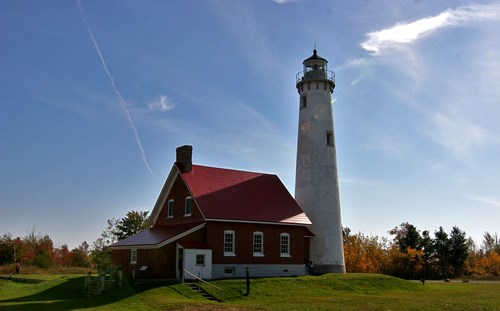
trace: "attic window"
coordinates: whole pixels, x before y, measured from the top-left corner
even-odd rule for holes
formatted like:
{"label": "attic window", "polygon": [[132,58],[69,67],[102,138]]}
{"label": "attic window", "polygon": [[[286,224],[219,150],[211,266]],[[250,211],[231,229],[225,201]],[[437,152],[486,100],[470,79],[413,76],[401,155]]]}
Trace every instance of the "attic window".
{"label": "attic window", "polygon": [[167,208],[167,218],[173,218],[174,214],[174,200],[172,199],[168,201]]}
{"label": "attic window", "polygon": [[185,212],[184,216],[191,216],[192,212],[192,196],[191,198],[190,196],[185,198]]}

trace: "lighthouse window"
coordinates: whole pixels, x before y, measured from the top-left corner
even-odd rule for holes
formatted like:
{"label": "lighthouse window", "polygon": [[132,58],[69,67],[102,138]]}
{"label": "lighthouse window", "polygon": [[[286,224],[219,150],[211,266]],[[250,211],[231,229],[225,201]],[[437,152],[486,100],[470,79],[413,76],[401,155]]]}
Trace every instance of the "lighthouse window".
{"label": "lighthouse window", "polygon": [[330,131],[326,131],[326,141],[328,146],[334,146],[334,139],[333,132]]}
{"label": "lighthouse window", "polygon": [[307,98],[306,96],[302,96],[300,99],[300,109],[302,109],[306,108],[307,104]]}

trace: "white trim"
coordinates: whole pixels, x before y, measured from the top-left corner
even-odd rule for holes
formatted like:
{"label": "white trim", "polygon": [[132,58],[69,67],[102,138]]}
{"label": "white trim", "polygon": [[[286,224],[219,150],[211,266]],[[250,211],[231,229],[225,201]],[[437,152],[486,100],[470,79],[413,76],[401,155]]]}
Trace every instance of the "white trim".
{"label": "white trim", "polygon": [[137,263],[138,252],[137,248],[130,248],[131,252],[130,265],[136,265]]}
{"label": "white trim", "polygon": [[[225,257],[237,256],[236,255],[235,249],[236,247],[236,235],[234,230],[226,230],[224,231],[223,240],[223,252]],[[231,234],[232,236],[232,252],[226,252],[226,234]]]}
{"label": "white trim", "polygon": [[305,224],[299,223],[301,224],[295,223],[287,223],[275,222],[255,221],[241,220],[227,219],[207,218],[205,218],[205,221],[220,222],[242,223],[251,224],[265,224],[274,225],[293,226],[308,227],[313,224],[311,223]]}
{"label": "white trim", "polygon": [[157,249],[162,247],[188,235],[204,227],[205,227],[206,223],[203,223],[193,228],[183,232],[178,235],[171,238],[160,243],[152,245],[140,245],[142,244],[137,245],[115,246],[114,247],[110,246],[109,248],[113,250],[123,250],[135,248],[140,249]]}
{"label": "white trim", "polygon": [[[261,231],[254,231],[252,237],[252,246],[253,256],[256,257],[264,257],[264,233]],[[256,236],[260,236],[260,245],[261,251],[259,252],[255,252],[255,245],[256,247],[255,238]]]}
{"label": "white trim", "polygon": [[176,179],[179,174],[179,172],[175,164],[174,164],[161,190],[154,207],[151,214],[149,218],[149,226],[153,226],[156,222],[166,201]]}
{"label": "white trim", "polygon": [[[291,243],[290,234],[288,233],[282,232],[284,233],[280,233],[280,257],[291,257]],[[287,238],[287,242],[286,244],[287,248],[287,252],[286,253],[282,252],[282,246],[285,244],[282,244],[282,238],[285,237]]]}

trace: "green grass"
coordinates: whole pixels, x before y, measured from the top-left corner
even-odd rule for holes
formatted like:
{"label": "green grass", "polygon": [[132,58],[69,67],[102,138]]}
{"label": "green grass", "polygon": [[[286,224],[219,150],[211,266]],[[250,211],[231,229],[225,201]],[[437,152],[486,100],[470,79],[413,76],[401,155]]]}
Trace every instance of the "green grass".
{"label": "green grass", "polygon": [[171,282],[157,281],[134,285],[126,284],[121,288],[113,288],[100,296],[88,298],[83,295],[84,276],[68,275],[54,276],[41,283],[36,284],[18,283],[0,279],[0,310],[76,310],[81,309],[110,310],[299,310],[479,310],[500,310],[500,283],[473,282],[469,283],[454,282],[450,283],[438,282],[430,282],[423,286],[419,283],[406,281],[382,275],[358,274],[310,276],[292,278],[264,278],[251,280],[250,295],[245,296],[246,288],[245,279],[213,281],[214,285],[221,287],[225,290],[223,303],[209,302],[183,285]]}

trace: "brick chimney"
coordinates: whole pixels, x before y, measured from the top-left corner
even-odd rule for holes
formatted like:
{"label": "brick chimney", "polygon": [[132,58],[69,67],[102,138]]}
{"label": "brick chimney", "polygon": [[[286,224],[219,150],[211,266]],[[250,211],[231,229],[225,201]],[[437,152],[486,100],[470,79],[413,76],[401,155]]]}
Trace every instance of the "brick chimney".
{"label": "brick chimney", "polygon": [[192,153],[193,147],[189,145],[183,145],[185,146],[181,146],[176,149],[176,163],[183,172],[190,172],[192,169]]}

